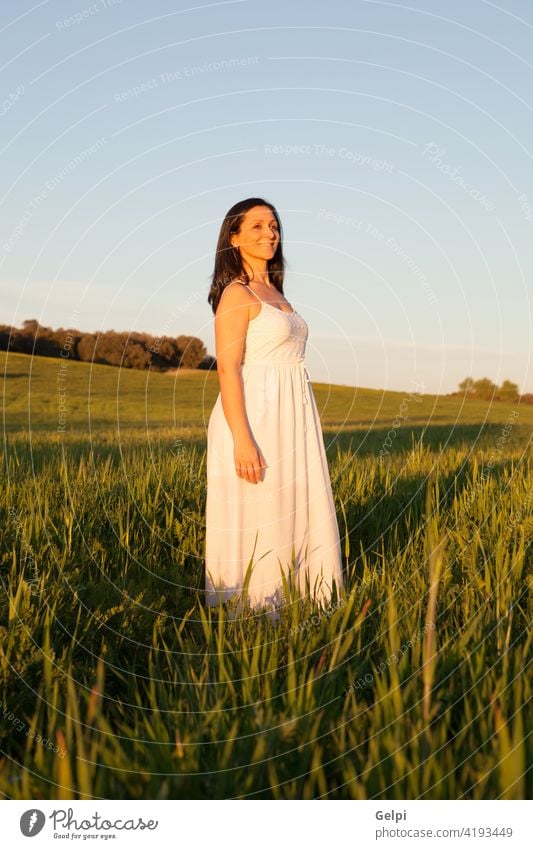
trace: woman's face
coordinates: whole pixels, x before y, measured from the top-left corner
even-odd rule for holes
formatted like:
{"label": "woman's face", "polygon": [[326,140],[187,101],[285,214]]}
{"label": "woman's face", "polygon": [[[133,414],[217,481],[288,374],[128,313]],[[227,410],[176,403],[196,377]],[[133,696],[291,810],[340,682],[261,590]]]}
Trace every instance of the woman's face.
{"label": "woman's face", "polygon": [[253,207],[245,213],[239,232],[231,236],[231,244],[235,247],[239,246],[242,257],[246,259],[251,258],[269,260],[273,258],[279,244],[280,236],[276,219],[269,207],[260,205]]}

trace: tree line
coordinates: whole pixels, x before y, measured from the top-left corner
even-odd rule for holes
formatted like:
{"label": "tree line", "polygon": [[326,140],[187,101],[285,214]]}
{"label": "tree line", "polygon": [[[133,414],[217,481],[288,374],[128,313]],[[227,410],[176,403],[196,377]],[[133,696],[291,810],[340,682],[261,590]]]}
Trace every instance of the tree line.
{"label": "tree line", "polygon": [[[164,336],[156,337],[145,332],[117,332],[113,330],[89,333],[76,329],[52,328],[41,325],[34,318],[24,321],[21,329],[0,323],[0,350],[46,357],[63,358],[128,368],[149,369],[162,372],[183,368],[216,369],[216,358],[208,354],[204,343],[197,337],[182,335],[175,337]],[[533,394],[520,395],[517,384],[505,379],[499,387],[487,377],[476,380],[468,376],[459,385],[459,391],[450,395],[464,395],[471,399],[486,400],[519,401],[523,403],[533,403]]]}
{"label": "tree line", "polygon": [[40,325],[36,319],[24,321],[21,329],[0,323],[0,350],[33,355],[67,359],[137,369],[150,369],[162,372],[182,368],[216,369],[216,359],[209,355],[203,342],[197,337],[182,335],[175,338],[167,336],[155,337],[147,333],[106,331],[89,333],[75,329],[53,328]]}
{"label": "tree line", "polygon": [[464,395],[471,399],[505,401],[513,401],[524,403],[533,403],[533,394],[520,395],[517,384],[507,379],[499,386],[488,378],[483,378],[475,380],[471,377],[466,377],[459,385],[459,391],[451,394],[454,395]]}

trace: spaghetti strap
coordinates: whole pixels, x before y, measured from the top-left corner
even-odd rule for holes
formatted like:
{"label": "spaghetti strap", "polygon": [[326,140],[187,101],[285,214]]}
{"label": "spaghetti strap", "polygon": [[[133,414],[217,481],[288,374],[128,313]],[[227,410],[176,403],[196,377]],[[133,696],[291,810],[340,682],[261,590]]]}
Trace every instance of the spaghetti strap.
{"label": "spaghetti strap", "polygon": [[249,285],[247,287],[249,291],[251,291],[255,296],[262,305],[264,303],[262,299],[253,291]]}
{"label": "spaghetti strap", "polygon": [[237,279],[232,281],[225,287],[224,291],[229,288],[229,287],[235,283],[239,283],[240,285],[244,285],[257,299],[261,304],[266,303],[252,290],[250,286],[242,281],[238,278]]}

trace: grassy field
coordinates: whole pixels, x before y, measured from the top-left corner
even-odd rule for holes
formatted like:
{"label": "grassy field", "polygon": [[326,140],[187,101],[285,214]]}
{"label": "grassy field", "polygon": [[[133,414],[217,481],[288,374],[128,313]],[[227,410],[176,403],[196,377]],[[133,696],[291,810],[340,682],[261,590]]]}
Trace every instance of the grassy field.
{"label": "grassy field", "polygon": [[530,761],[531,564],[533,535],[532,406],[410,394],[313,384],[324,431],[346,567],[346,589],[326,612],[294,598],[275,625],[264,614],[236,617],[204,606],[205,430],[219,388],[216,373],[149,374],[72,362],[0,353],[4,381],[2,455],[4,483],[1,492],[0,794],[11,799],[154,798],[521,799],[532,795],[526,766]]}

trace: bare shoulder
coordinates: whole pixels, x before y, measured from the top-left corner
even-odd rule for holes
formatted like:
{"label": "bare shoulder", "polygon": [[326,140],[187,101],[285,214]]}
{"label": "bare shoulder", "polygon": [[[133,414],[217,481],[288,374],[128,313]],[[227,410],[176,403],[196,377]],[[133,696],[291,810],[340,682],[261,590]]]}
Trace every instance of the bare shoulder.
{"label": "bare shoulder", "polygon": [[224,288],[219,303],[219,307],[224,305],[224,309],[231,309],[238,306],[249,305],[252,297],[249,291],[247,291],[247,285],[239,279],[234,279]]}

